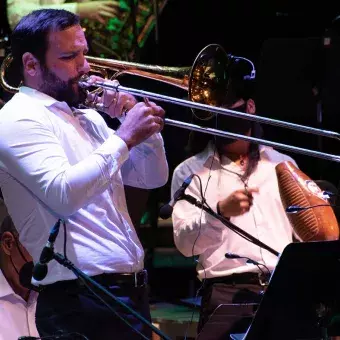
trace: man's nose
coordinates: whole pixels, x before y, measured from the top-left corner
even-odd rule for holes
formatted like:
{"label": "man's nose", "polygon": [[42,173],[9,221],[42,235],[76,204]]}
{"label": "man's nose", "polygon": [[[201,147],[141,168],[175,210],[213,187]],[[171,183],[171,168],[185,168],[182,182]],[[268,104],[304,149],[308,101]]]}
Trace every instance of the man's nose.
{"label": "man's nose", "polygon": [[86,58],[84,57],[83,56],[82,61],[79,65],[78,70],[79,73],[85,74],[89,72],[90,70],[90,66]]}

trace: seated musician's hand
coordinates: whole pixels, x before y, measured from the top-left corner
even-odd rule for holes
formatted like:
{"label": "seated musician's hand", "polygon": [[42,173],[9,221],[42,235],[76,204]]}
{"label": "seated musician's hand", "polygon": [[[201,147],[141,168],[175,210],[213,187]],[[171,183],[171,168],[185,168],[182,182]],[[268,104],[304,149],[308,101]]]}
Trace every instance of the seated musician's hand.
{"label": "seated musician's hand", "polygon": [[119,17],[120,13],[123,9],[120,6],[119,1],[110,0],[108,1],[89,1],[77,3],[77,13],[81,19],[88,19],[102,23],[100,24],[105,24],[109,18]]}
{"label": "seated musician's hand", "polygon": [[218,209],[221,215],[227,218],[241,215],[248,212],[253,203],[253,193],[259,192],[259,188],[250,188],[246,189],[236,190],[226,198],[218,202]]}

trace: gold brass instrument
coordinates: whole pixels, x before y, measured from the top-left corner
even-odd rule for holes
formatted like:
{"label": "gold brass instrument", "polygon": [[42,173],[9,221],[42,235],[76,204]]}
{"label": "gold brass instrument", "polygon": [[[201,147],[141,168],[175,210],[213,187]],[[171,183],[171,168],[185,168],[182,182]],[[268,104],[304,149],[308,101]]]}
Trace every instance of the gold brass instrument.
{"label": "gold brass instrument", "polygon": [[[91,67],[91,72],[98,73],[105,79],[109,78],[109,71],[114,73],[109,79],[115,79],[124,74],[129,74],[163,82],[176,87],[180,88],[189,92],[189,98],[193,101],[210,105],[217,106],[222,105],[224,96],[226,92],[228,83],[228,67],[231,61],[230,56],[226,54],[222,47],[218,45],[212,44],[204,48],[198,55],[193,67],[174,67],[151,65],[90,56],[85,56]],[[11,86],[6,79],[6,72],[12,61],[12,56],[9,54],[4,60],[0,69],[0,83],[5,90],[12,93],[18,92],[18,88]],[[197,113],[201,119],[208,119],[213,116],[209,111]],[[80,82],[85,86],[84,80],[86,77]]]}
{"label": "gold brass instrument", "polygon": [[11,93],[16,93],[18,90],[19,89],[15,87],[10,85],[6,80],[6,71],[9,67],[13,59],[13,58],[10,53],[3,61],[0,68],[0,81],[1,85],[4,89],[5,90]]}
{"label": "gold brass instrument", "polygon": [[[312,134],[340,140],[339,133],[268,118],[236,111],[220,107],[223,103],[229,85],[228,68],[234,57],[225,52],[220,45],[212,44],[205,47],[197,56],[192,67],[177,67],[155,66],[123,61],[85,56],[91,67],[91,71],[102,74],[105,79],[109,71],[115,72],[111,79],[115,79],[122,74],[129,74],[159,81],[172,85],[188,91],[188,100],[176,98],[114,84],[106,80],[94,83],[98,90],[107,89],[118,91],[128,92],[136,96],[170,103],[191,108],[196,116],[202,120],[210,119],[215,114],[221,114],[286,128]],[[241,135],[166,118],[164,124],[212,135],[248,141],[314,157],[340,162],[340,156],[302,148],[248,136]],[[15,92],[19,89],[8,84],[4,75],[12,60],[9,54],[3,62],[0,69],[0,83],[6,91]],[[89,87],[84,76],[78,84],[82,87]]]}
{"label": "gold brass instrument", "polygon": [[155,80],[167,83],[183,89],[187,90],[189,85],[190,67],[176,67],[156,66],[145,64],[141,64],[137,63],[118,60],[101,58],[98,57],[86,56],[86,58],[90,65],[93,72],[102,73],[103,70],[107,70],[116,71],[111,79],[119,76],[123,74],[128,74],[138,76]]}

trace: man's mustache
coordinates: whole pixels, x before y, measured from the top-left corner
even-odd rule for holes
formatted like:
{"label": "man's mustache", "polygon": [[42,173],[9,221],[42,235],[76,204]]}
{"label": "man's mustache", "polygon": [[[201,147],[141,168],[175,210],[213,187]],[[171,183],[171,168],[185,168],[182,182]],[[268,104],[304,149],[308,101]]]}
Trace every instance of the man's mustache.
{"label": "man's mustache", "polygon": [[70,79],[69,82],[70,83],[72,84],[77,83],[79,82],[81,78],[85,73],[82,73],[75,77]]}

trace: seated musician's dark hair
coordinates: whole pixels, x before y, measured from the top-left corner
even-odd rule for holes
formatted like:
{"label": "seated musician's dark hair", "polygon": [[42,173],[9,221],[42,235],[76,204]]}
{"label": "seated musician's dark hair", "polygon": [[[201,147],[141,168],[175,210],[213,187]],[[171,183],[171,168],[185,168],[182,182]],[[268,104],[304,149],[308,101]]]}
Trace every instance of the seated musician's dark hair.
{"label": "seated musician's dark hair", "polygon": [[44,66],[46,54],[48,47],[48,36],[51,31],[61,31],[78,24],[80,21],[79,16],[68,11],[60,9],[39,9],[41,10],[36,10],[25,16],[21,19],[14,29],[11,35],[11,53],[13,57],[13,67],[20,70],[21,76],[22,78],[23,72],[22,57],[24,53],[28,52],[32,53]]}
{"label": "seated musician's dark hair", "polygon": [[227,107],[232,105],[240,99],[247,101],[249,99],[255,100],[255,68],[252,62],[248,59],[241,57],[236,56],[232,56],[231,62],[228,68],[228,73],[229,83],[226,95],[224,102],[222,106]]}

